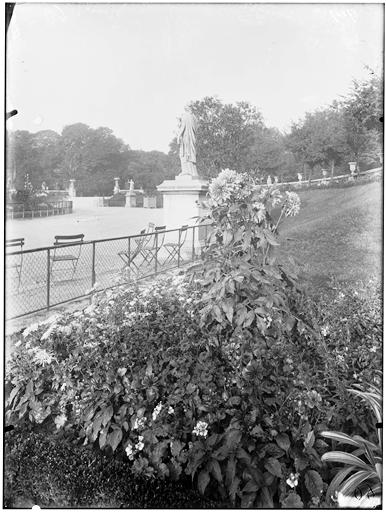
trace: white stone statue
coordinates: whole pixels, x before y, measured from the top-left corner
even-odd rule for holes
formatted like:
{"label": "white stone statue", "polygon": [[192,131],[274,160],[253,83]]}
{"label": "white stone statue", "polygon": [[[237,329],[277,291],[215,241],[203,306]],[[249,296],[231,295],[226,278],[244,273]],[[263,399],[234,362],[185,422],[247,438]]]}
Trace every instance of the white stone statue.
{"label": "white stone statue", "polygon": [[274,178],[274,183],[275,185],[278,184],[279,179],[276,175]]}
{"label": "white stone statue", "polygon": [[272,185],[272,180],[270,174],[267,179],[267,185],[270,186]]}
{"label": "white stone statue", "polygon": [[119,177],[115,177],[117,178],[114,178],[114,188],[113,193],[114,195],[119,193],[120,192],[119,181]]}
{"label": "white stone statue", "polygon": [[299,182],[303,181],[302,180],[302,174],[300,173],[298,173],[297,176]]}
{"label": "white stone statue", "polygon": [[198,174],[196,166],[196,142],[197,120],[195,116],[187,106],[180,119],[178,130],[177,142],[179,143],[180,147],[179,153],[181,162],[181,171],[180,175],[189,175],[193,177],[198,177]]}
{"label": "white stone statue", "polygon": [[129,182],[129,189],[130,191],[134,191],[134,181],[131,179]]}

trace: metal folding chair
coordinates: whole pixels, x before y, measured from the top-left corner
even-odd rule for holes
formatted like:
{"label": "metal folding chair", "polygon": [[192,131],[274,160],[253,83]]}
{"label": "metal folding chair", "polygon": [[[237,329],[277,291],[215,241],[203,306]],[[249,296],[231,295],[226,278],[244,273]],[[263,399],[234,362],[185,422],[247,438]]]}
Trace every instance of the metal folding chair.
{"label": "metal folding chair", "polygon": [[185,242],[186,241],[188,225],[185,225],[180,228],[179,233],[178,242],[169,242],[164,244],[163,246],[167,250],[168,254],[167,259],[165,260],[165,264],[172,263],[175,259],[178,263],[183,259],[181,255],[181,249]]}
{"label": "metal folding chair", "polygon": [[6,248],[16,248],[17,254],[11,254],[7,256],[6,271],[11,270],[9,271],[14,271],[17,278],[17,291],[19,291],[21,280],[23,261],[23,251],[22,253],[25,238],[18,238],[6,240]]}
{"label": "metal folding chair", "polygon": [[119,251],[118,255],[124,263],[124,268],[129,268],[132,266],[138,270],[141,265],[138,265],[135,261],[139,255],[141,255],[143,248],[147,244],[150,237],[146,235],[154,231],[155,223],[149,223],[147,228],[141,230],[140,234],[141,236],[130,238],[135,244],[133,251],[129,245],[129,251]]}
{"label": "metal folding chair", "polygon": [[151,237],[149,237],[142,249],[141,253],[143,260],[140,266],[142,266],[146,264],[149,265],[155,260],[156,264],[159,251],[163,246],[165,236],[165,232],[166,226],[159,226],[154,228],[154,231]]}
{"label": "metal folding chair", "polygon": [[[71,280],[74,277],[81,252],[84,236],[84,234],[79,234],[75,235],[61,235],[55,236],[54,247],[55,245],[54,253],[51,259],[50,273],[52,278],[54,275],[54,270],[55,268],[57,273],[60,268],[61,272],[70,270],[71,274]],[[67,246],[73,243],[76,243],[76,245]],[[67,262],[69,265],[65,265]]]}

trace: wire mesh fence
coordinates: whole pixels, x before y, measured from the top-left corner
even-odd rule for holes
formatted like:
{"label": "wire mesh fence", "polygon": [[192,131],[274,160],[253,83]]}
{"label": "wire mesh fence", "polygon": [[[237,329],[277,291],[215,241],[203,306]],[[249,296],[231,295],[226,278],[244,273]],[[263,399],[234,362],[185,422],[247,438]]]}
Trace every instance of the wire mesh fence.
{"label": "wire mesh fence", "polygon": [[208,239],[209,225],[184,226],[179,229],[166,230],[165,226],[155,227],[149,232],[144,231],[138,235],[49,246],[37,249],[13,251],[7,251],[5,255],[5,282],[6,302],[5,311],[6,319],[9,320],[53,307],[88,295],[94,286],[101,290],[115,286],[117,277],[121,282],[136,280],[166,271],[186,264],[200,257],[202,249]]}

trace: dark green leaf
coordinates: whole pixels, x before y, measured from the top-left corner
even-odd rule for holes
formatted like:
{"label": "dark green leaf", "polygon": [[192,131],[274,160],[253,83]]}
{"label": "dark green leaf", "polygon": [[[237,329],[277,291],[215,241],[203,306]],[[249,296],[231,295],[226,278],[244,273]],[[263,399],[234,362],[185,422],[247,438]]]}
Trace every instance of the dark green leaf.
{"label": "dark green leaf", "polygon": [[208,484],[209,484],[210,478],[208,471],[205,469],[206,470],[201,470],[198,475],[198,486],[199,492],[203,495]]}
{"label": "dark green leaf", "polygon": [[223,482],[222,481],[222,474],[220,466],[217,460],[213,459],[212,459],[210,463],[210,472],[219,483]]}
{"label": "dark green leaf", "polygon": [[283,433],[281,434],[280,434],[275,438],[276,442],[280,448],[286,451],[290,448],[290,440],[287,434]]}
{"label": "dark green leaf", "polygon": [[323,481],[321,477],[317,471],[313,470],[308,470],[305,474],[305,485],[307,489],[312,497],[320,498],[321,495],[323,490]]}
{"label": "dark green leaf", "polygon": [[271,474],[280,478],[282,477],[281,465],[279,461],[272,457],[265,462],[264,466]]}
{"label": "dark green leaf", "polygon": [[113,451],[114,452],[122,439],[122,431],[119,427],[119,429],[115,429],[107,436],[106,443],[110,445],[112,447]]}
{"label": "dark green leaf", "polygon": [[282,501],[282,508],[286,508],[301,509],[305,506],[304,505],[300,497],[297,493],[293,492],[290,492],[286,498]]}

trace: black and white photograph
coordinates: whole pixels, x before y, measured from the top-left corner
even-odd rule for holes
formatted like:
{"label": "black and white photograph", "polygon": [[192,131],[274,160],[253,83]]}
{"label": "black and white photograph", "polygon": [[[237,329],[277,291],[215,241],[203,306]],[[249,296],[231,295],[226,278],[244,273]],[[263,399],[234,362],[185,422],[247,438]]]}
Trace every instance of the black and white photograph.
{"label": "black and white photograph", "polygon": [[382,509],[384,111],[384,3],[36,2],[5,3],[4,98],[3,432],[2,508],[9,509],[302,509]]}

